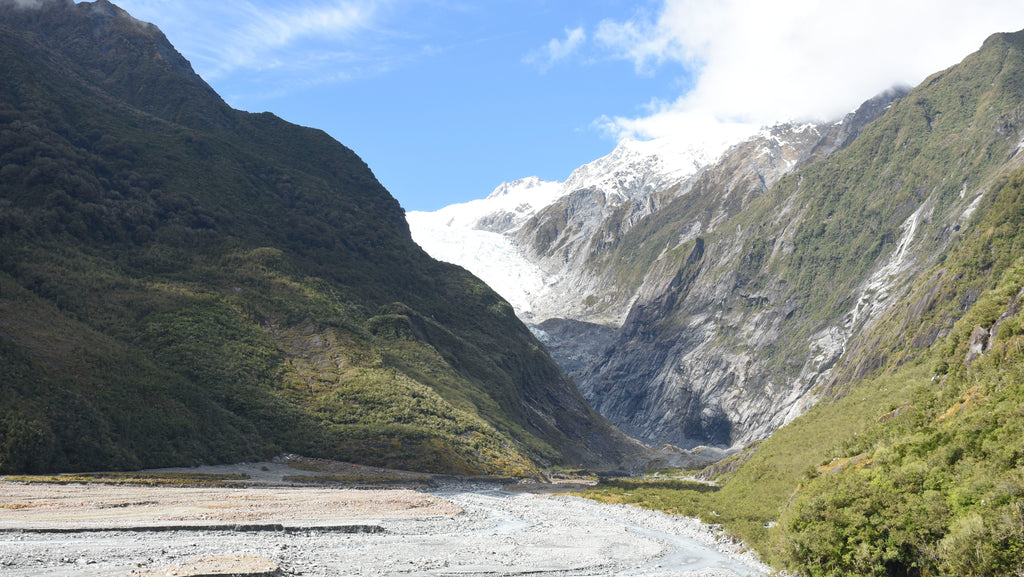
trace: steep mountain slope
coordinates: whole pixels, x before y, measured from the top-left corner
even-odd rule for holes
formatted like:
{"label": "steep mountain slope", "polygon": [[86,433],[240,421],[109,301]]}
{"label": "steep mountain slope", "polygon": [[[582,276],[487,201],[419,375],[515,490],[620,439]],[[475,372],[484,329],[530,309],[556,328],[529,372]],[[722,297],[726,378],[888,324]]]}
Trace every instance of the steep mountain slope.
{"label": "steep mountain slope", "polygon": [[[658,233],[637,243],[651,255],[667,251],[649,275],[618,338],[586,381],[597,407],[628,433],[651,442],[739,444],[763,437],[798,414],[822,394],[879,365],[875,352],[868,356],[844,353],[872,349],[857,346],[888,312],[906,310],[911,284],[966,234],[975,234],[966,223],[984,203],[979,199],[996,178],[1019,163],[1020,131],[1015,122],[1024,99],[1017,72],[1024,67],[1016,36],[997,36],[958,66],[930,78],[870,125],[847,147],[786,177],[708,234],[679,243],[690,222],[686,205],[704,196],[692,193],[653,215],[650,229]],[[948,330],[956,315],[931,320],[932,331],[917,344],[923,347]],[[923,315],[929,308],[922,302],[915,308]]]}
{"label": "steep mountain slope", "polygon": [[[620,483],[600,494],[599,498],[643,504],[720,523],[758,549],[764,559],[803,575],[883,576],[900,575],[1015,575],[1024,571],[1024,486],[1021,463],[1024,447],[1024,392],[1022,388],[1024,299],[1024,228],[1024,166],[984,188],[984,213],[976,211],[967,225],[978,233],[965,235],[948,250],[946,258],[919,276],[904,309],[878,322],[870,333],[890,347],[900,343],[880,338],[898,328],[908,344],[933,341],[931,323],[906,326],[903,318],[931,310],[924,318],[959,320],[930,346],[886,361],[873,375],[844,384],[844,395],[829,397],[764,440],[701,473],[717,480],[718,490],[653,483]],[[938,278],[956,279],[936,294],[928,288]],[[925,307],[917,306],[920,294],[928,294]]]}
{"label": "steep mountain slope", "polygon": [[[646,505],[723,524],[779,569],[812,576],[1017,575],[1024,573],[1024,397],[1023,380],[1024,244],[1024,31],[993,36],[959,65],[929,78],[870,127],[846,150],[791,176],[764,195],[762,217],[781,206],[810,215],[790,233],[789,244],[767,253],[761,270],[777,272],[792,264],[816,290],[802,295],[828,318],[837,310],[847,314],[823,323],[846,348],[814,393],[821,398],[809,411],[734,456],[705,470],[701,476],[717,480],[716,488],[667,483],[623,482],[606,489],[598,498]],[[875,255],[867,250],[888,227],[891,245]],[[816,194],[819,202],[799,204],[801,189]],[[848,250],[826,252],[830,235]],[[801,261],[786,263],[786,255],[802,255]],[[846,276],[852,267],[869,274]]]}
{"label": "steep mountain slope", "polygon": [[465,270],[432,260],[412,242],[402,210],[357,156],[322,132],[289,124],[271,115],[233,111],[201,80],[154,26],[137,21],[105,0],[78,4],[65,0],[28,3],[2,0],[0,8],[0,344],[0,471],[40,471],[157,466],[263,457],[284,451],[435,471],[533,474],[538,463],[575,462],[599,467],[638,448],[591,409],[514,314],[508,304]]}

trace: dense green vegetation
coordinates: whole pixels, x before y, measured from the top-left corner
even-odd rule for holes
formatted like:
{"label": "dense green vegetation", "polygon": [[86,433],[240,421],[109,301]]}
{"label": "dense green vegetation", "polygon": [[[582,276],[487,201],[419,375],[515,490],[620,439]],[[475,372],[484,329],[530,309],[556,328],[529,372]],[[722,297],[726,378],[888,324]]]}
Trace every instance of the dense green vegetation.
{"label": "dense green vegetation", "polygon": [[611,459],[629,443],[589,409],[504,300],[462,269],[433,261],[411,241],[401,208],[356,155],[320,131],[294,126],[271,115],[233,111],[206,85],[154,27],[142,25],[108,3],[51,2],[31,11],[0,5],[0,258],[0,473],[119,469],[258,459],[286,452],[439,472],[536,475],[539,463],[599,463],[599,449]]}
{"label": "dense green vegetation", "polygon": [[768,263],[769,271],[786,281],[818,318],[837,318],[849,310],[855,287],[877,263],[878,257],[891,251],[902,234],[905,221],[922,206],[921,231],[918,236],[926,254],[942,253],[956,223],[946,221],[981,190],[989,188],[1017,142],[1007,137],[1016,132],[1015,119],[1024,99],[1024,38],[1020,35],[995,35],[980,50],[952,69],[932,76],[866,130],[848,149],[786,178],[770,191],[759,207],[744,214],[746,230],[768,229],[775,214],[797,193],[804,215],[793,237],[793,256]]}

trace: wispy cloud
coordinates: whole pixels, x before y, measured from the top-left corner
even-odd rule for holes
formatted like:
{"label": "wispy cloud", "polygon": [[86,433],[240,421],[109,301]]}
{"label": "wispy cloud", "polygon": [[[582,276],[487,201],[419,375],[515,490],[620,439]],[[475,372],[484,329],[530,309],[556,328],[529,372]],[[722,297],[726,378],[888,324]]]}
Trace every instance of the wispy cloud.
{"label": "wispy cloud", "polygon": [[610,20],[604,20],[598,26],[595,37],[598,42],[613,51],[618,57],[633,61],[638,74],[646,71],[651,64],[658,65],[668,60],[687,62],[695,59],[695,55],[679,43],[676,37],[660,28],[660,21],[653,22],[644,20],[636,20],[621,22]]}
{"label": "wispy cloud", "polygon": [[586,42],[586,34],[582,26],[573,29],[565,28],[565,39],[556,38],[551,40],[541,48],[530,53],[524,58],[524,62],[535,65],[543,72],[550,70],[556,63],[566,59],[579,49]]}
{"label": "wispy cloud", "polygon": [[[367,33],[378,31],[382,14],[392,2],[381,0],[303,0],[285,3],[254,0],[209,3],[198,0],[121,0],[119,4],[141,20],[156,20],[162,29],[173,28],[175,45],[191,60],[198,71],[209,79],[245,71],[292,70],[298,72],[309,72],[313,63],[350,64],[365,55],[362,69],[370,68],[370,63],[381,58],[372,42],[360,42]],[[328,73],[335,76],[339,71],[332,69]],[[330,56],[339,56],[338,60],[331,61]]]}
{"label": "wispy cloud", "polygon": [[[304,69],[303,63],[315,59],[324,60],[322,54],[343,53],[350,57],[354,51],[338,49],[350,45],[359,34],[373,28],[379,9],[378,4],[372,2],[341,0],[322,5],[288,3],[269,6],[250,3],[226,3],[233,6],[234,13],[218,19],[233,25],[206,41],[200,40],[204,62],[210,76],[217,76],[239,70],[260,70],[293,67]],[[301,45],[308,42],[315,43],[315,47],[305,48]]]}
{"label": "wispy cloud", "polygon": [[656,137],[688,130],[688,126],[721,123],[725,126],[756,125],[791,119],[830,119],[853,109],[862,101],[895,84],[917,84],[928,74],[949,67],[977,48],[990,33],[1024,28],[1024,4],[1017,0],[980,0],[967,9],[959,0],[864,0],[856,3],[815,0],[714,0],[665,0],[657,13],[626,20],[601,22],[594,35],[595,42],[615,57],[630,61],[641,74],[670,62],[682,65],[694,77],[676,100],[651,103],[647,113],[633,118],[604,118],[600,126],[620,137]]}

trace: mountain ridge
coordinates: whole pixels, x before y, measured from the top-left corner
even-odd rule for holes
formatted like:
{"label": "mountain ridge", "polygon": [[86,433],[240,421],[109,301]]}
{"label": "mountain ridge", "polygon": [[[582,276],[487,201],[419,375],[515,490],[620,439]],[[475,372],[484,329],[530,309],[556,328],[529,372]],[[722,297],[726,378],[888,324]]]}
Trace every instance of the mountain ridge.
{"label": "mountain ridge", "polygon": [[295,126],[271,115],[234,111],[198,77],[155,26],[140,23],[108,2],[42,1],[30,8],[5,0],[0,3],[0,51],[5,81],[0,90],[0,366],[0,470],[21,472],[152,467],[255,459],[288,452],[430,471],[537,476],[542,465],[561,463],[606,467],[640,447],[596,415],[499,296],[460,268],[432,260],[411,241],[403,211],[357,155],[320,130]]}

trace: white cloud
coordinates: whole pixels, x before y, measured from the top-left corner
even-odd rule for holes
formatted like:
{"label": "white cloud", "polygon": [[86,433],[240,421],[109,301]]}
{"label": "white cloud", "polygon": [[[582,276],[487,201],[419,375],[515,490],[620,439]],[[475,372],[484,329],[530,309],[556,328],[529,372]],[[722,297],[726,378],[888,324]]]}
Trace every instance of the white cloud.
{"label": "white cloud", "polygon": [[552,39],[540,49],[533,52],[524,58],[525,62],[537,65],[541,71],[546,72],[558,62],[567,58],[583,45],[586,40],[586,34],[582,26],[573,29],[565,28],[566,36],[564,40],[560,39]]}
{"label": "white cloud", "polygon": [[604,21],[598,26],[594,39],[617,57],[633,62],[639,73],[667,63],[678,63],[694,75],[689,89],[672,102],[651,102],[648,113],[635,118],[602,119],[601,126],[620,137],[655,137],[686,130],[687,124],[761,125],[789,119],[829,119],[839,117],[870,97],[896,84],[917,84],[928,75],[952,65],[979,48],[984,39],[992,33],[1024,28],[1024,4],[1018,0],[979,0],[968,5],[960,0],[863,0],[859,2],[834,2],[830,0],[666,0],[653,18],[643,16],[627,21]]}

